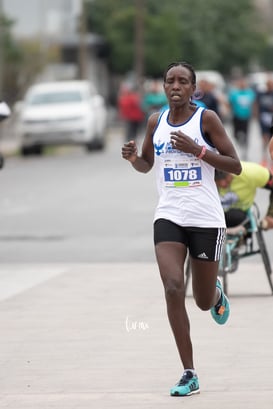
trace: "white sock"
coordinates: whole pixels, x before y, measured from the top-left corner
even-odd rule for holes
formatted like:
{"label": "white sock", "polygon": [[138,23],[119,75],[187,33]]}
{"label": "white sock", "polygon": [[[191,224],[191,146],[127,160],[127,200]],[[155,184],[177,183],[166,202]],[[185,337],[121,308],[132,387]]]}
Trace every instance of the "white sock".
{"label": "white sock", "polygon": [[197,375],[195,370],[193,369],[184,369],[184,373],[190,371],[194,377],[195,376]]}

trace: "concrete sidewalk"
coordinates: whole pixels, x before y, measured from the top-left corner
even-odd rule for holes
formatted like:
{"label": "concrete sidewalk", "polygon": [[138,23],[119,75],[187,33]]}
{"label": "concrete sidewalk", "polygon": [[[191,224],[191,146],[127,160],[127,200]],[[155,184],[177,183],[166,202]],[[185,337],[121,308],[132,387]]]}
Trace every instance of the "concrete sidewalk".
{"label": "concrete sidewalk", "polygon": [[240,271],[230,276],[230,297],[232,312],[229,322],[224,326],[217,326],[208,313],[197,309],[190,294],[187,298],[195,355],[195,361],[200,381],[201,394],[186,398],[174,398],[169,396],[169,389],[181,376],[181,366],[167,319],[163,291],[156,265],[152,263],[132,264],[48,265],[0,265],[0,283],[9,290],[1,292],[0,309],[1,330],[0,345],[0,408],[21,409],[57,409],[152,408],[166,408],[231,409],[273,409],[273,301],[262,264],[241,262]]}

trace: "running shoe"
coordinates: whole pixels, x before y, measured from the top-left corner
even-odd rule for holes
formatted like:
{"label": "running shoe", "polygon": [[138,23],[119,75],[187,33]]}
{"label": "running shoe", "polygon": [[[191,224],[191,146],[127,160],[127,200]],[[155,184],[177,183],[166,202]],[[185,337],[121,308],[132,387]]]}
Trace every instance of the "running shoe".
{"label": "running shoe", "polygon": [[195,375],[190,371],[185,371],[182,376],[182,377],[178,383],[172,388],[171,387],[170,395],[173,396],[188,396],[199,393],[200,391],[199,386],[198,377]]}
{"label": "running shoe", "polygon": [[211,314],[214,320],[220,325],[221,325],[225,324],[229,317],[230,313],[230,306],[229,301],[227,297],[224,293],[223,291],[222,284],[219,278],[217,278],[216,287],[220,289],[221,295],[219,299],[219,300],[215,306],[211,308]]}

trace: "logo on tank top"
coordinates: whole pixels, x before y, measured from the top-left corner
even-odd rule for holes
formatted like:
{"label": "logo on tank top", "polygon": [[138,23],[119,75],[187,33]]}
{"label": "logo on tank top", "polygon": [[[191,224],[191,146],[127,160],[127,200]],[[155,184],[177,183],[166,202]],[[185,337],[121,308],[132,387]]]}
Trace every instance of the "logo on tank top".
{"label": "logo on tank top", "polygon": [[[162,142],[162,144],[160,139],[158,142],[159,143],[154,143],[155,154],[158,156],[160,156],[166,154],[174,153],[178,153],[187,157],[193,157],[194,155],[190,153],[184,153],[183,151],[176,149],[174,149],[172,144],[170,143],[172,142]],[[198,140],[195,141],[198,142]]]}
{"label": "logo on tank top", "polygon": [[174,149],[171,143],[170,142],[164,143],[166,142],[161,143],[160,139],[158,142],[158,144],[156,143],[154,143],[155,154],[158,156],[160,156],[160,155],[172,152],[179,152],[180,154],[182,153],[180,150]]}
{"label": "logo on tank top", "polygon": [[159,140],[159,144],[154,143],[154,146],[156,155],[160,156],[163,152],[163,147],[164,149],[165,142],[164,142],[161,144]]}

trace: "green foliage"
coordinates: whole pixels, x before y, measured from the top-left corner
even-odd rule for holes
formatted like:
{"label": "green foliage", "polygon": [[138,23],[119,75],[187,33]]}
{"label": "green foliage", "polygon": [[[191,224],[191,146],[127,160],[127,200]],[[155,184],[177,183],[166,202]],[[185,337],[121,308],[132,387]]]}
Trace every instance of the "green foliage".
{"label": "green foliage", "polygon": [[[124,72],[124,66],[127,66],[127,71],[132,68],[132,62],[134,58],[134,23],[135,11],[133,7],[128,7],[126,8],[122,8],[116,13],[115,13],[111,19],[111,30],[109,30],[108,39],[111,45],[111,55],[116,58],[111,59],[111,67],[114,71],[119,72]],[[119,28],[122,27],[122,30]]]}
{"label": "green foliage", "polygon": [[14,40],[11,34],[11,29],[13,24],[13,20],[6,18],[3,14],[0,17],[0,26],[1,34],[0,32],[1,62],[1,97],[9,102],[12,102],[16,96],[17,92],[17,79],[19,76],[20,65],[22,61],[23,57],[22,51],[18,45]]}
{"label": "green foliage", "polygon": [[22,53],[20,49],[16,43],[11,35],[11,28],[13,24],[13,21],[3,16],[0,16],[1,42],[1,49],[3,61],[9,64],[9,63],[14,64],[19,63],[22,58]]}
{"label": "green foliage", "polygon": [[200,69],[206,69],[213,67],[223,72],[229,72],[234,65],[246,68],[253,57],[257,55],[264,46],[264,37],[259,30],[258,19],[251,1],[247,0],[238,0],[235,2],[229,2],[222,0],[197,0],[193,1],[189,0],[183,0],[183,7],[179,9],[180,20],[183,22],[182,27],[182,35],[185,40],[183,43],[185,53],[193,63],[196,66]]}
{"label": "green foliage", "polygon": [[[169,0],[163,3],[156,0],[142,0],[144,7],[144,39],[145,71],[147,75],[156,76],[161,75],[166,65],[173,60],[189,60],[197,69],[217,69],[227,74],[233,66],[247,67],[251,61],[258,60],[263,52],[266,42],[266,33],[263,33],[256,9],[254,8],[252,0],[238,0],[234,1],[220,0]],[[109,43],[111,51],[110,58],[110,66],[114,72],[124,73],[133,69],[134,65],[134,45],[136,6],[141,0],[93,0],[93,3],[85,3],[88,11],[88,23],[90,30],[103,35]]]}
{"label": "green foliage", "polygon": [[273,63],[273,44],[269,42],[267,46],[263,51],[261,54],[260,58],[261,64],[266,69],[270,71],[272,71]]}

